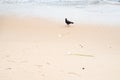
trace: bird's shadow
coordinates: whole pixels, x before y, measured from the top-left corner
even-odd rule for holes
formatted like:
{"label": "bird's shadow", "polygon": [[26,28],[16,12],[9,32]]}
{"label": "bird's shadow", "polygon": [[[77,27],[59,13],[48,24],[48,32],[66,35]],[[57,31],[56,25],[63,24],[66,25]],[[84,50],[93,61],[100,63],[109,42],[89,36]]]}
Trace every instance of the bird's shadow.
{"label": "bird's shadow", "polygon": [[66,28],[70,28],[72,26],[70,25],[65,25]]}
{"label": "bird's shadow", "polygon": [[75,26],[73,25],[65,25],[63,26],[67,29],[71,29]]}

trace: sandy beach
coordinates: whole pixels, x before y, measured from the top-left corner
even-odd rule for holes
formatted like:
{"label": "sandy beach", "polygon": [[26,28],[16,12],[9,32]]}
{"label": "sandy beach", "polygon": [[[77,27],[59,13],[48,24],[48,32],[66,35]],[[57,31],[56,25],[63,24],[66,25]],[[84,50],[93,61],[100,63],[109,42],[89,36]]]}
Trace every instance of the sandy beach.
{"label": "sandy beach", "polygon": [[46,18],[34,17],[25,16],[27,17],[5,16],[0,16],[0,80],[120,80],[120,61],[119,63],[120,57],[120,25],[117,26],[103,25],[84,24],[76,23],[70,26],[69,27],[65,25],[64,21],[62,22],[51,20]]}

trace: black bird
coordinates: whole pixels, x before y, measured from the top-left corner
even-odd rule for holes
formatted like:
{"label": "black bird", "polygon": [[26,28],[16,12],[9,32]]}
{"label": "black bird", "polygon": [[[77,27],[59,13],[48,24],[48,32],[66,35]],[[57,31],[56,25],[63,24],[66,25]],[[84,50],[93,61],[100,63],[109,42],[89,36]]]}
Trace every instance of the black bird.
{"label": "black bird", "polygon": [[73,24],[75,23],[68,20],[66,19],[68,18],[65,18],[65,22],[67,25],[72,24]]}

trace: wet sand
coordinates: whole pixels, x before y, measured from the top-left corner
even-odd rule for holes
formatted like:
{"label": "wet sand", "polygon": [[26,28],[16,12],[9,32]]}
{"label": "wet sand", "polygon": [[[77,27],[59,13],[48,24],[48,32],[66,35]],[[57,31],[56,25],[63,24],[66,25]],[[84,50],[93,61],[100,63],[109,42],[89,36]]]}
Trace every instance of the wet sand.
{"label": "wet sand", "polygon": [[4,16],[0,16],[0,80],[120,80],[120,64],[119,59],[120,61],[120,29],[119,25],[117,26],[103,25],[83,24],[77,23],[72,25],[68,27],[64,23],[43,18],[33,17],[28,17]]}

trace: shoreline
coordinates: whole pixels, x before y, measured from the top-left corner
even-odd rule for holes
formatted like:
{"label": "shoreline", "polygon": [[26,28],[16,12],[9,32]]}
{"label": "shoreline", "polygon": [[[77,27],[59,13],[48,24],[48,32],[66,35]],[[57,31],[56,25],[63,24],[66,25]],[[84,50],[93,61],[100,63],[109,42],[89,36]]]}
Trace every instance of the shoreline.
{"label": "shoreline", "polygon": [[[120,13],[118,10],[120,9],[120,6],[118,5],[90,5],[78,8],[74,7],[57,6],[53,6],[45,5],[47,6],[43,5],[45,6],[40,5],[30,4],[24,5],[26,4],[21,5],[19,4],[13,5],[5,4],[1,4],[0,7],[1,5],[0,11],[0,15],[10,15],[10,16],[14,15],[20,17],[31,16],[36,17],[40,17],[47,18],[52,20],[53,19],[54,21],[58,21],[62,22],[64,19],[66,17],[71,20],[80,24],[82,23],[83,24],[89,23],[90,25],[91,23],[94,24],[98,25],[100,24],[107,25],[111,25],[115,26],[120,25],[119,21],[120,21],[119,15]],[[54,13],[51,13],[52,12]]]}

